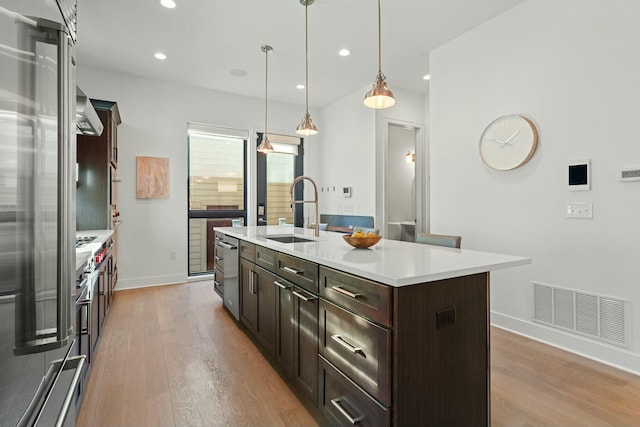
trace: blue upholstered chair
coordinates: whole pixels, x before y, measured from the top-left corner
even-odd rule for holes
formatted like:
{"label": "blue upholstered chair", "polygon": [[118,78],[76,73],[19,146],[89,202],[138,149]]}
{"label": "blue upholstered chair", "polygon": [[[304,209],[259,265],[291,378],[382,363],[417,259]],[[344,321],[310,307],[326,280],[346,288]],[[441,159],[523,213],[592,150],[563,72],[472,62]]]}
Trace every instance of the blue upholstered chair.
{"label": "blue upholstered chair", "polygon": [[461,242],[461,236],[446,235],[442,235],[426,233],[419,233],[416,237],[416,242],[425,244],[441,246],[455,248],[460,248]]}

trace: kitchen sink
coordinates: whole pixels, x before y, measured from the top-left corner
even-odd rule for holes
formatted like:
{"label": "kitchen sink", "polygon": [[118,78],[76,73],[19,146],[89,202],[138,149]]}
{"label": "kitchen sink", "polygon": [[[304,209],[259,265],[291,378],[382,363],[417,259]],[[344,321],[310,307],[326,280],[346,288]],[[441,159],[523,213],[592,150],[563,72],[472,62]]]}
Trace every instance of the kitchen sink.
{"label": "kitchen sink", "polygon": [[315,242],[315,240],[300,237],[292,235],[287,235],[283,236],[279,236],[267,237],[268,238],[266,239],[273,240],[283,243],[296,243]]}

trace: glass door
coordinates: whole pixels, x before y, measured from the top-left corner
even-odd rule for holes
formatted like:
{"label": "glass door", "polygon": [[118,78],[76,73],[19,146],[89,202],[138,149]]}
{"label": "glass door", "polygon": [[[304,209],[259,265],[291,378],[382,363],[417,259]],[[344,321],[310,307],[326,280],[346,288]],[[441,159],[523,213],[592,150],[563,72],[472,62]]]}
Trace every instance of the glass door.
{"label": "glass door", "polygon": [[[277,225],[283,222],[301,227],[303,223],[303,216],[302,209],[296,209],[295,218],[291,206],[290,188],[294,179],[303,174],[303,142],[301,138],[269,134],[269,139],[274,148],[273,152],[267,154],[257,153],[257,211],[258,225]],[[302,197],[303,185],[297,185],[295,191],[297,200]],[[257,144],[262,140],[262,134],[258,133]]]}
{"label": "glass door", "polygon": [[208,128],[201,125],[190,126],[188,142],[189,148],[189,205],[189,264],[188,268],[189,276],[212,272],[214,264],[215,228],[220,227],[240,226],[246,224],[246,176],[245,172],[247,139],[234,132],[222,133],[219,128]]}

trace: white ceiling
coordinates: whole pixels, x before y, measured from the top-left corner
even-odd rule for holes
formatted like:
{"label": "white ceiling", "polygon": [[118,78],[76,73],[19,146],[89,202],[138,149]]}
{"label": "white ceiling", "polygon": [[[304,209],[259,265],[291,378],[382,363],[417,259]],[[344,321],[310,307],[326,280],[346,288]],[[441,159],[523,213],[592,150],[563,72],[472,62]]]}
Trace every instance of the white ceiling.
{"label": "white ceiling", "polygon": [[[304,91],[294,88],[305,79],[304,8],[298,0],[176,0],[176,9],[166,9],[156,0],[78,0],[78,63],[82,66],[96,67],[149,78],[184,83],[200,87],[260,98],[264,97],[265,71],[265,55],[261,50],[261,45],[268,44],[274,48],[269,55],[269,99],[304,106]],[[382,70],[391,89],[398,88],[424,92],[428,84],[421,77],[429,71],[428,52],[525,0],[383,0],[382,5]],[[317,0],[309,8],[309,101],[311,107],[323,107],[358,89],[371,85],[377,73],[377,2],[373,0]],[[343,46],[352,50],[351,56],[344,58],[336,54]],[[165,52],[168,58],[162,62],[153,57],[156,51]],[[231,70],[246,70],[246,77],[237,77],[231,74]]]}

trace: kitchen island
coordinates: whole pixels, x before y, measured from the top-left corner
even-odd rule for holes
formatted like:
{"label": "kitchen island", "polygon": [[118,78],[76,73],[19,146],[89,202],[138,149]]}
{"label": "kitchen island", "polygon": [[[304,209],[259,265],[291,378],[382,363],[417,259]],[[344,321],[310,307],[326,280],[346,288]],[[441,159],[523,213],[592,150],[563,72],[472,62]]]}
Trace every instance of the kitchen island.
{"label": "kitchen island", "polygon": [[[216,228],[216,234],[239,239],[239,296],[241,321],[305,398],[318,406],[332,424],[359,425],[490,425],[489,342],[489,271],[529,264],[529,258],[382,239],[377,245],[369,249],[353,249],[337,233],[323,232],[316,238],[309,229],[270,226],[259,227]],[[272,239],[281,236],[296,236],[293,243],[285,243]]]}

